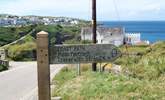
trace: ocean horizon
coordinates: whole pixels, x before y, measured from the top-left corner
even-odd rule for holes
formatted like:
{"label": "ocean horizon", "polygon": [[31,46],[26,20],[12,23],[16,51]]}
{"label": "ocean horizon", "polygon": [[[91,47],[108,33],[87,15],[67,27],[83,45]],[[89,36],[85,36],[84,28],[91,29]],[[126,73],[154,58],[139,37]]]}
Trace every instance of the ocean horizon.
{"label": "ocean horizon", "polygon": [[149,43],[154,43],[158,41],[165,41],[165,21],[99,21],[99,24],[104,27],[121,27],[125,28],[125,32],[128,33],[141,33],[141,40],[148,40],[151,42]]}

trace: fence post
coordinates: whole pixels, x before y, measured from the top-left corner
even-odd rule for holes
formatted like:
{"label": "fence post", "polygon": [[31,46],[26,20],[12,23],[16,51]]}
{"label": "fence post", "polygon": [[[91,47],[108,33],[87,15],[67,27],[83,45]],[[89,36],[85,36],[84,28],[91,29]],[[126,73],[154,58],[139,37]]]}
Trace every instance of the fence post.
{"label": "fence post", "polygon": [[39,100],[49,100],[51,99],[50,90],[50,71],[49,62],[49,58],[48,43],[49,43],[48,40],[48,33],[43,31],[42,31],[38,33],[37,34],[37,63],[38,79],[38,96]]}

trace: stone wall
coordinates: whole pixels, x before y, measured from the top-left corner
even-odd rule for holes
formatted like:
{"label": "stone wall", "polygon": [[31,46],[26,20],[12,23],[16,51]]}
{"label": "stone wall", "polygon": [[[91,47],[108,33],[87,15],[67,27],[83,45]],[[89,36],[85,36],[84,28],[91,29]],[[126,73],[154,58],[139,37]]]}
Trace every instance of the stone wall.
{"label": "stone wall", "polygon": [[5,65],[3,66],[9,67],[9,61],[5,60],[0,60],[0,65]]}
{"label": "stone wall", "polygon": [[4,49],[0,49],[0,60],[5,60],[6,58],[6,53]]}
{"label": "stone wall", "polygon": [[6,60],[6,54],[7,54],[5,50],[4,49],[0,49],[0,65],[5,65],[3,66],[9,67],[9,61]]}

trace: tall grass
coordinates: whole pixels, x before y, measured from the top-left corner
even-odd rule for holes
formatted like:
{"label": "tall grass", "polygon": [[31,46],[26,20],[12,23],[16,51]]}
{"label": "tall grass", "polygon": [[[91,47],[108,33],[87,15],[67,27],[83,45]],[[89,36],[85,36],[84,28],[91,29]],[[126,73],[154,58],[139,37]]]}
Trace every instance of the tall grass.
{"label": "tall grass", "polygon": [[[85,65],[84,70],[82,70],[82,72],[81,76],[76,76],[76,70],[72,67],[71,66],[62,70],[54,79],[54,80],[56,87],[52,95],[53,96],[60,96],[65,100],[165,100],[165,46],[165,42],[160,42],[147,47],[143,47],[140,49],[141,47],[131,47],[130,52],[141,52],[142,56],[123,56],[116,61],[115,63],[121,65],[123,69],[123,73],[119,74],[121,75],[117,75],[110,73],[105,73],[91,72],[91,66],[89,65]],[[122,51],[125,48],[121,48]]]}
{"label": "tall grass", "polygon": [[140,100],[138,99],[147,100],[163,100],[165,97],[164,93],[165,93],[164,89],[165,82],[162,80],[165,80],[164,76],[161,76],[155,80],[148,80],[130,77],[123,75],[116,75],[108,73],[97,73],[91,72],[88,68],[88,71],[84,71],[81,76],[76,76],[76,72],[74,69],[70,68],[64,68],[54,79],[54,80],[56,87],[53,92],[52,96],[60,96],[65,100]]}

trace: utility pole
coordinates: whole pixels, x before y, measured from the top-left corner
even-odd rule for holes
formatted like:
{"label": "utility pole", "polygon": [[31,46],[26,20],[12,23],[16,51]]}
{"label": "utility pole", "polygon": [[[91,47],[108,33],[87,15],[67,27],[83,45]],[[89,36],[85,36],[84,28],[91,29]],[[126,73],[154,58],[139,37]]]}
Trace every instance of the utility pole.
{"label": "utility pole", "polygon": [[[96,37],[97,33],[96,35],[97,26],[97,23],[96,18],[97,20],[96,15],[97,15],[96,12],[96,0],[92,0],[92,29],[93,35],[92,39],[94,44],[98,43],[97,42]],[[95,71],[97,70],[96,64],[97,65],[96,63],[92,63],[92,70]]]}

